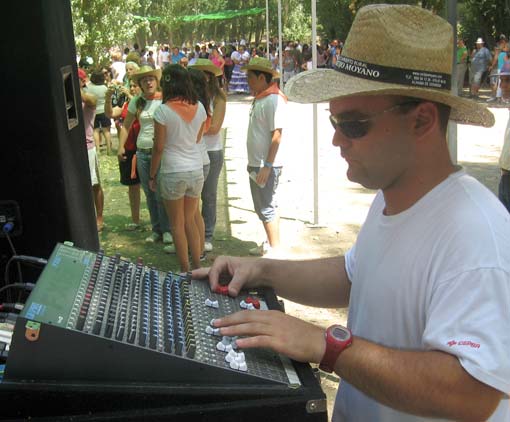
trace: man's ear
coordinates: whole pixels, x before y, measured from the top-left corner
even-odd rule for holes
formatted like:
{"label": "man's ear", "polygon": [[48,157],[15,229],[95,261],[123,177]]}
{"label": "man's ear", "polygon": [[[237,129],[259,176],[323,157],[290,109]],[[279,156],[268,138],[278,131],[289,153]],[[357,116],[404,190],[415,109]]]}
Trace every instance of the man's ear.
{"label": "man's ear", "polygon": [[415,113],[414,130],[416,135],[420,136],[424,135],[434,128],[439,125],[439,112],[437,107],[431,102],[423,102],[418,105],[414,111]]}

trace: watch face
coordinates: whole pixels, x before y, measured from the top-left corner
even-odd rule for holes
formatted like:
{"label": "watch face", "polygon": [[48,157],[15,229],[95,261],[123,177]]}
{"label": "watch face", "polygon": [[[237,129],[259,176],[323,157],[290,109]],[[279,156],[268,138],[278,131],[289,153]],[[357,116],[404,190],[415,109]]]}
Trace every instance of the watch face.
{"label": "watch face", "polygon": [[347,340],[349,337],[349,332],[344,329],[343,329],[340,327],[333,327],[330,333],[334,338],[339,340],[342,341]]}

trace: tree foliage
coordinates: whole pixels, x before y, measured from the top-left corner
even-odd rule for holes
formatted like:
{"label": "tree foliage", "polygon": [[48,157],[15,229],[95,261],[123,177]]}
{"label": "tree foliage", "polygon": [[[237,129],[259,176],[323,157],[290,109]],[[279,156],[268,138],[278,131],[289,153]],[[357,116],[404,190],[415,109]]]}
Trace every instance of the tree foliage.
{"label": "tree foliage", "polygon": [[112,46],[119,44],[123,44],[125,40],[133,39],[134,35],[139,27],[144,25],[144,23],[136,22],[133,17],[140,7],[139,0],[124,0],[120,1],[106,0],[71,0],[76,49],[81,56],[88,56],[92,57],[95,63],[100,64],[108,59],[108,49]]}
{"label": "tree foliage", "polygon": [[482,37],[486,42],[486,46],[492,48],[497,40],[499,35],[503,33],[508,36],[507,32],[510,27],[510,5],[508,0],[464,0],[462,7],[462,12],[459,16],[460,27],[460,31],[468,46],[474,47],[475,42],[478,37]]}

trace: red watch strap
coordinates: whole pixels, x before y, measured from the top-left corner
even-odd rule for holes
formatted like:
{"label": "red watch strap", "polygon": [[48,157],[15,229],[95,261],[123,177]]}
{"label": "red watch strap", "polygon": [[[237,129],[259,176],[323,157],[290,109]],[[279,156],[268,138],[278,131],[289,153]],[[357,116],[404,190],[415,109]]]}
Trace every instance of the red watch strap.
{"label": "red watch strap", "polygon": [[[352,335],[349,329],[344,327],[338,326],[333,325],[327,329],[325,335],[326,345],[326,349],[323,357],[320,363],[319,368],[322,370],[330,373],[334,371],[334,367],[340,353],[352,344]],[[331,333],[331,331],[336,328],[340,328],[349,334],[346,339],[342,340],[335,338]]]}

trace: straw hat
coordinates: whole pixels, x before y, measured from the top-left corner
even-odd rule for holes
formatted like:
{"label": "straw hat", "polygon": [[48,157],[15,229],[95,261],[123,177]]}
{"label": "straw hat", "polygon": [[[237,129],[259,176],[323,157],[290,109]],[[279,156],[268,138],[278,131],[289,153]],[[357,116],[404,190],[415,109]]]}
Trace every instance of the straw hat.
{"label": "straw hat", "polygon": [[195,69],[208,72],[213,74],[213,75],[217,77],[222,75],[222,70],[216,66],[215,66],[211,60],[202,58],[198,58],[195,62],[194,64],[189,65],[189,67],[195,68]]}
{"label": "straw hat", "polygon": [[256,70],[272,74],[275,79],[280,76],[279,72],[273,69],[272,65],[269,59],[261,57],[254,57],[250,59],[249,63],[242,68],[241,71],[246,72],[250,70]]}
{"label": "straw hat", "polygon": [[479,37],[476,41],[476,44],[484,44],[484,43],[483,39]]}
{"label": "straw hat", "polygon": [[342,54],[338,60],[335,69],[316,69],[300,73],[289,80],[285,88],[288,98],[299,103],[321,102],[348,96],[375,95],[399,95],[420,98],[449,105],[451,109],[450,119],[462,123],[491,127],[494,123],[494,116],[486,107],[471,100],[459,97],[451,93],[451,88],[453,53],[453,31],[451,25],[441,18],[422,8],[406,5],[370,5],[360,9],[355,18],[345,43]]}
{"label": "straw hat", "polygon": [[139,85],[140,85],[140,79],[141,79],[147,76],[152,76],[156,77],[159,82],[161,78],[161,69],[154,69],[150,66],[144,65],[146,66],[141,66],[139,70],[135,73],[131,75],[131,79]]}

